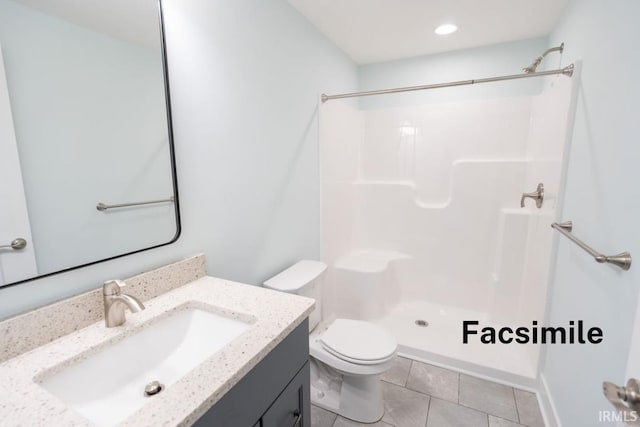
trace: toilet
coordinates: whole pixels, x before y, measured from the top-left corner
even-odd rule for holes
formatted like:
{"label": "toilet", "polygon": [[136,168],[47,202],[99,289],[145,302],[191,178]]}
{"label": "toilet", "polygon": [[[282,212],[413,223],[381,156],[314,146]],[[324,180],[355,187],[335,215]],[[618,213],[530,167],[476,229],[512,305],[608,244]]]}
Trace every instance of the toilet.
{"label": "toilet", "polygon": [[384,410],[381,375],[391,368],[397,351],[397,342],[394,336],[378,326],[366,321],[339,318],[332,321],[322,321],[322,283],[323,275],[327,268],[325,263],[304,259],[263,283],[265,288],[292,293],[315,299],[317,305],[309,317],[311,369],[311,400],[313,404],[355,421],[365,423],[376,422],[382,418]]}

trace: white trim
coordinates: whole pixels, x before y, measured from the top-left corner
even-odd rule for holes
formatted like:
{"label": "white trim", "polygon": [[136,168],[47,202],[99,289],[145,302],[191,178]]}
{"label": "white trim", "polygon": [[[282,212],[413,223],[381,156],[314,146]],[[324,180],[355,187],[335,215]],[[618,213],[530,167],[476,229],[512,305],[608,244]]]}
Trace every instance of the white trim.
{"label": "white trim", "polygon": [[466,375],[486,380],[507,386],[534,393],[538,393],[537,381],[532,378],[528,378],[518,375],[500,371],[492,368],[483,367],[470,363],[446,357],[436,358],[421,355],[404,346],[400,345],[397,354],[402,357],[454,371]]}
{"label": "white trim", "polygon": [[20,162],[8,87],[2,52],[2,46],[0,46],[0,180],[3,184],[0,193],[0,245],[6,245],[19,236],[27,241],[27,247],[19,251],[3,250],[0,256],[0,286],[33,277],[38,275],[34,244],[32,237],[29,216],[23,182],[23,175]]}
{"label": "white trim", "polygon": [[[575,121],[580,93],[579,87],[581,82],[582,60],[573,60],[574,68],[574,73],[571,79],[572,84],[570,105],[568,111],[567,126],[565,132],[565,139],[557,201],[555,221],[559,222],[564,221],[563,216],[566,187],[568,176],[569,163],[575,125]],[[555,278],[557,271],[557,263],[559,243],[560,238],[559,233],[554,233],[550,254],[551,260],[547,277],[547,291],[544,318],[544,324],[548,324],[550,318],[552,302],[552,298],[555,285]],[[538,377],[543,371],[546,363],[547,349],[545,345],[543,345],[540,352],[540,356],[538,362]]]}
{"label": "white trim", "polygon": [[538,402],[541,410],[545,425],[548,427],[562,427],[558,413],[545,377],[541,372],[540,377],[540,385],[541,391],[537,393]]}

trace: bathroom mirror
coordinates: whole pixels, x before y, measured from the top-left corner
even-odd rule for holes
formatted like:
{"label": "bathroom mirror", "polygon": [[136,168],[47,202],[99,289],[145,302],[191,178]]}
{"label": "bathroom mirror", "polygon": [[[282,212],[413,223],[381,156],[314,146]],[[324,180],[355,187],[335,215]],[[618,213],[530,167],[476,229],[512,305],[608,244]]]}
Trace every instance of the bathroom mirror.
{"label": "bathroom mirror", "polygon": [[109,0],[0,0],[0,286],[6,286],[172,243],[179,237],[180,227],[161,10],[158,0]]}

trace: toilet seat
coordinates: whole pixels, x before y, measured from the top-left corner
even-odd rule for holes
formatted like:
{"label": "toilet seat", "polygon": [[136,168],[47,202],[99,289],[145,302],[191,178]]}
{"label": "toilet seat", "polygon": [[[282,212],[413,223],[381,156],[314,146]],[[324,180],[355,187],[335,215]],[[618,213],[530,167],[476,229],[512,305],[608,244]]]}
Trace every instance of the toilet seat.
{"label": "toilet seat", "polygon": [[369,322],[349,319],[336,319],[320,337],[320,342],[324,350],[336,357],[348,362],[360,365],[372,365],[384,363],[394,358],[397,348],[397,342],[393,336],[383,329]]}

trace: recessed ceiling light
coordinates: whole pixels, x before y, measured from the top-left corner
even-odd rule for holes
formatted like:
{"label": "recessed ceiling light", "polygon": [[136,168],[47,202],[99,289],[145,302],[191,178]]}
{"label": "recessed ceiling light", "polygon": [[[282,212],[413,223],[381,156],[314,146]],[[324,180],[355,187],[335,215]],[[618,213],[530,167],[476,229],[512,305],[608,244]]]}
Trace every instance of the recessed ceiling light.
{"label": "recessed ceiling light", "polygon": [[459,28],[455,25],[453,24],[444,24],[437,27],[434,32],[439,35],[446,35],[454,33]]}

